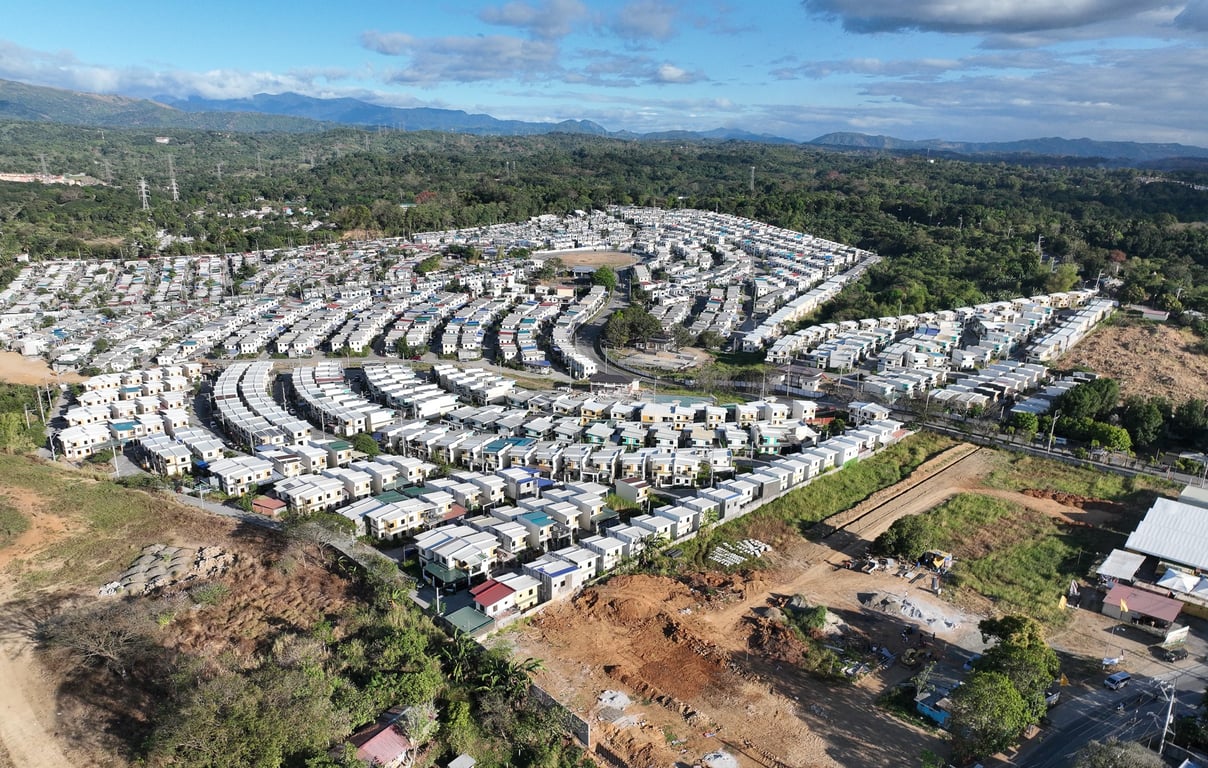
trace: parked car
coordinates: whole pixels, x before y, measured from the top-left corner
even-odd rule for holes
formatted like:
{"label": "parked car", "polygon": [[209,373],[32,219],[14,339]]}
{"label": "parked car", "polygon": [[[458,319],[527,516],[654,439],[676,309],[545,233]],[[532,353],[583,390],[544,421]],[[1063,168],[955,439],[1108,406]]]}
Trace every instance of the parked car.
{"label": "parked car", "polygon": [[1164,650],[1163,657],[1164,660],[1171,663],[1183,660],[1187,658],[1189,654],[1185,647],[1180,646]]}
{"label": "parked car", "polygon": [[1127,686],[1132,676],[1127,672],[1116,672],[1105,679],[1103,683],[1105,687],[1111,690],[1118,690]]}

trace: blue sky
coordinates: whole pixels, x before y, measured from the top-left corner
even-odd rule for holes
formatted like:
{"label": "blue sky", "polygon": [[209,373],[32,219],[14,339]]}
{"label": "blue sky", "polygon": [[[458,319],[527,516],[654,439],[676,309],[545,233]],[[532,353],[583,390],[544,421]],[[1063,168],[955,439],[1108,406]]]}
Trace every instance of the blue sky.
{"label": "blue sky", "polygon": [[610,130],[644,131],[729,127],[805,140],[830,131],[856,131],[919,139],[998,140],[1051,136],[1208,144],[1208,0],[716,0],[618,0],[414,0],[331,2],[124,0],[116,3],[48,0],[8,4],[0,29],[0,78],[87,91],[142,96],[230,98],[291,91],[317,96],[353,96],[385,105],[451,108],[522,120],[590,119]]}

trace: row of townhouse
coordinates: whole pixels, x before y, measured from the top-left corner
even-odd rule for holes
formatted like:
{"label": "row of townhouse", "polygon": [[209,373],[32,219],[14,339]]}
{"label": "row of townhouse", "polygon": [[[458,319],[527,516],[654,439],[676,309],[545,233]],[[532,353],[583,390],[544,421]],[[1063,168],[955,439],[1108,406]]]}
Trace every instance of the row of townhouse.
{"label": "row of townhouse", "polygon": [[[63,416],[68,426],[77,426],[104,422],[113,419],[128,419],[138,414],[160,412],[185,409],[191,397],[191,393],[181,392],[171,392],[155,396],[147,395],[134,399],[113,401],[106,404],[83,404],[70,407]],[[78,400],[83,401],[90,393],[81,393]]]}
{"label": "row of townhouse", "polygon": [[270,360],[250,363],[233,363],[223,370],[214,382],[212,396],[215,413],[224,430],[234,439],[250,449],[265,445],[281,446],[303,444],[312,438],[310,424],[285,412],[268,393],[273,381],[273,365]]}
{"label": "row of townhouse", "polygon": [[478,368],[460,369],[450,364],[440,364],[433,367],[432,373],[441,387],[468,402],[484,405],[503,402],[507,396],[515,387],[515,380]]}
{"label": "row of townhouse", "polygon": [[1111,315],[1118,306],[1117,302],[1107,299],[1095,299],[1066,319],[1060,321],[1054,329],[1037,340],[1028,348],[1027,361],[1035,363],[1044,363],[1055,359],[1065,353],[1080,341],[1101,322]]}
{"label": "row of townhouse", "polygon": [[466,294],[436,291],[429,293],[419,293],[423,298],[410,306],[397,318],[384,337],[384,346],[388,354],[401,342],[411,349],[421,352],[427,351],[435,332],[447,319],[470,301],[470,297]]}
{"label": "row of townhouse", "polygon": [[384,333],[385,329],[406,311],[412,304],[412,296],[406,296],[401,298],[391,299],[380,299],[368,307],[353,314],[335,332],[330,339],[329,348],[334,351],[346,350],[358,355],[371,350],[373,340]]}
{"label": "row of townhouse", "polygon": [[[184,379],[187,386],[201,381],[202,368],[200,363],[185,363],[180,365],[171,365],[139,370],[134,370],[117,373],[102,374],[85,379],[81,384],[84,392],[101,391],[118,391],[128,386],[140,386],[146,383],[158,382],[165,383]],[[177,386],[166,386],[162,391],[176,391],[182,388]]]}
{"label": "row of townhouse", "polygon": [[[457,395],[446,391],[438,384],[419,377],[409,366],[398,364],[367,365],[363,368],[370,394],[373,398],[387,407],[396,410],[409,417],[422,420],[439,419],[459,406]],[[378,431],[386,434],[393,426]]]}
{"label": "row of townhouse", "polygon": [[[354,315],[369,309],[373,302],[368,292],[353,294],[343,291],[340,299],[336,301],[329,301],[320,308],[291,325],[287,331],[278,336],[275,344],[278,353],[284,353],[292,357],[310,357],[318,352],[329,338],[339,330]],[[281,343],[282,337],[291,337],[291,342],[288,348],[282,348]],[[338,349],[338,347],[328,345],[328,349]]]}
{"label": "row of townhouse", "polygon": [[941,389],[932,390],[928,394],[928,403],[934,403],[940,408],[965,412],[977,408],[983,409],[1008,399],[1013,400],[1038,387],[1050,377],[1047,367],[1038,364],[1003,361],[961,378]]}
{"label": "row of townhouse", "polygon": [[301,301],[293,299],[265,297],[258,302],[260,311],[249,319],[247,323],[236,327],[227,338],[218,342],[227,357],[235,357],[241,355],[257,355],[265,351],[271,341],[296,323],[320,311],[324,304],[319,300]]}
{"label": "row of townhouse", "polygon": [[894,339],[894,332],[887,328],[879,328],[869,331],[855,331],[842,333],[824,342],[805,355],[804,364],[820,370],[850,371],[877,353]]}
{"label": "row of townhouse", "polygon": [[461,361],[478,360],[482,358],[488,332],[503,315],[510,310],[515,301],[515,295],[505,297],[485,297],[472,300],[449,318],[441,338],[440,347],[441,353],[445,355],[456,354]]}
{"label": "row of townhouse", "polygon": [[290,375],[291,388],[296,401],[304,414],[316,424],[321,424],[324,430],[347,437],[367,432],[372,433],[398,422],[398,411],[383,407],[353,392],[345,381],[344,369],[338,361],[324,361],[312,366],[303,366],[293,369]]}
{"label": "row of townhouse", "polygon": [[598,367],[592,359],[578,351],[576,337],[578,328],[593,317],[604,307],[608,300],[608,290],[602,286],[593,286],[587,293],[565,308],[556,320],[552,335],[552,353],[562,364],[573,379],[582,379],[587,378],[598,372]]}
{"label": "row of townhouse", "polygon": [[[348,445],[339,440],[325,445],[315,445],[327,455],[300,457],[302,461],[292,461],[290,456],[275,451],[260,455],[274,465],[275,472],[283,469],[288,472],[290,463],[307,471],[286,476],[274,485],[273,493],[287,503],[291,511],[302,513],[338,510],[357,523],[358,533],[364,534],[367,530],[359,511],[348,513],[346,505],[373,497],[383,502],[403,498],[397,491],[422,483],[438,470],[435,465],[410,457],[383,455],[370,460],[347,461],[339,462]],[[300,454],[299,446],[287,453]],[[414,529],[398,530],[398,536]]]}
{"label": "row of townhouse", "polygon": [[[493,510],[489,516],[467,518],[459,524],[438,527],[416,537],[425,580],[448,587],[468,586],[474,608],[493,626],[501,626],[536,606],[570,597],[591,580],[605,574],[649,547],[689,538],[715,522],[736,518],[827,471],[899,440],[904,434],[898,421],[875,422],[801,454],[781,458],[751,474],[718,484],[678,503],[631,517],[627,522],[613,519],[605,508],[596,514],[584,500],[600,488],[573,484],[544,491],[541,499],[526,499],[514,506]],[[633,481],[621,480],[617,491],[641,486]]]}
{"label": "row of townhouse", "polygon": [[781,342],[785,329],[791,324],[811,314],[830,301],[844,288],[861,277],[872,266],[881,260],[878,256],[861,252],[862,256],[859,261],[846,270],[823,280],[818,284],[804,287],[803,292],[769,314],[756,328],[744,335],[741,345],[744,351],[753,352],[767,348],[769,344],[775,342],[768,356],[769,362],[789,362],[794,342]]}
{"label": "row of townhouse", "polygon": [[[109,406],[80,407],[72,409],[74,423],[56,433],[53,439],[66,458],[74,460],[84,459],[102,450],[121,446],[132,441],[140,441],[153,436],[165,436],[170,440],[181,433],[192,430],[189,412],[182,407],[153,407],[157,404],[146,397],[140,405],[148,406],[134,412],[135,401],[120,401]],[[106,411],[103,418],[84,418],[90,414],[100,415],[99,409]]]}
{"label": "row of townhouse", "polygon": [[167,429],[164,434],[152,434],[138,440],[138,454],[147,470],[169,477],[192,473],[195,467],[205,469],[225,456],[226,447],[220,438],[207,430],[187,425],[187,417],[183,426],[173,426]]}
{"label": "row of townhouse", "polygon": [[[768,350],[767,361],[776,364],[789,364],[794,358],[843,333],[887,328],[902,334],[920,329],[937,328],[946,335],[952,327],[963,333],[968,322],[977,325],[983,320],[989,326],[996,322],[1013,324],[1008,337],[1018,342],[1018,334],[1034,333],[1044,322],[1049,322],[1058,310],[1081,306],[1093,297],[1094,291],[1071,291],[1028,297],[933,312],[828,323],[808,327],[777,339]],[[891,343],[886,349],[904,362],[909,348],[899,348]],[[938,357],[930,357],[914,363],[922,368],[940,365]],[[961,347],[958,343],[943,347],[950,354]],[[914,334],[915,343],[926,341],[925,334]],[[974,357],[981,352],[970,351]]]}
{"label": "row of townhouse", "polygon": [[539,347],[539,342],[546,331],[560,313],[561,305],[557,300],[543,300],[531,299],[520,304],[501,321],[498,336],[499,351],[502,359],[507,361],[518,360],[528,369],[549,372],[549,363],[544,350]]}

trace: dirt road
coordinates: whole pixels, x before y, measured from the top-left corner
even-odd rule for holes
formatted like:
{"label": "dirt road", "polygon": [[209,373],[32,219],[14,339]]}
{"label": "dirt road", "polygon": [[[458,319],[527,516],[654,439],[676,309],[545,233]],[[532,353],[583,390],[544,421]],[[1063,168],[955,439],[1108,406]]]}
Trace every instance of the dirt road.
{"label": "dirt road", "polygon": [[36,677],[41,667],[32,659],[32,649],[28,640],[10,635],[0,643],[0,711],[0,741],[7,750],[14,765],[23,768],[64,768],[79,764],[67,759],[56,743],[54,720],[54,704],[47,684]]}

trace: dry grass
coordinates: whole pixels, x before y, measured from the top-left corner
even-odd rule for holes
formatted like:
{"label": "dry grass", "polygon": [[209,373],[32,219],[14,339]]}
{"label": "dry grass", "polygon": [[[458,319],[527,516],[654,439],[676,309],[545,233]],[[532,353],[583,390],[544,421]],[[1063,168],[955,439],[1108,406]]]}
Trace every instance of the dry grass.
{"label": "dry grass", "polygon": [[0,455],[0,495],[20,498],[35,511],[53,515],[65,523],[63,531],[35,553],[12,562],[7,570],[18,577],[23,591],[51,587],[70,589],[99,585],[124,570],[142,548],[151,543],[190,543],[227,535],[233,526],[230,522],[186,508],[165,497],[126,489],[86,471],[75,471],[42,463],[28,457]]}

